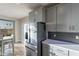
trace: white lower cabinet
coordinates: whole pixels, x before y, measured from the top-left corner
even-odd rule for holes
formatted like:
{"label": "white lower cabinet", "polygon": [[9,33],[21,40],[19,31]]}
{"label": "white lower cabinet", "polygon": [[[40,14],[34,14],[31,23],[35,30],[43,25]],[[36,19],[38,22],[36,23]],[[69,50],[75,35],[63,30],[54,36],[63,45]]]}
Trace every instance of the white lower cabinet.
{"label": "white lower cabinet", "polygon": [[52,45],[51,47],[50,45],[49,55],[52,56],[68,56],[69,54],[68,49],[63,48],[63,47]]}
{"label": "white lower cabinet", "polygon": [[51,47],[50,45],[49,56],[55,56],[54,49],[54,45],[52,45]]}
{"label": "white lower cabinet", "polygon": [[[47,41],[44,41],[42,47],[44,49],[42,51],[43,51],[43,56],[79,56],[79,45],[78,44],[68,43],[68,42],[62,42],[62,44],[55,44],[55,43],[58,43],[58,41],[51,41],[51,42],[47,40]],[[61,42],[59,41],[59,42]],[[65,43],[65,44],[64,43]],[[75,47],[75,48],[74,47]]]}
{"label": "white lower cabinet", "polygon": [[55,45],[53,53],[54,51],[55,55],[56,56],[68,56],[68,49],[62,48],[64,47],[56,46]]}
{"label": "white lower cabinet", "polygon": [[[51,48],[50,49],[49,52],[50,50],[49,55],[52,56],[79,56],[79,51],[75,50],[69,48],[69,45],[65,47],[64,45],[64,47],[57,45],[53,45],[49,47]],[[67,49],[67,47],[68,47],[68,48]]]}
{"label": "white lower cabinet", "polygon": [[79,56],[79,51],[71,50],[69,50],[69,56]]}

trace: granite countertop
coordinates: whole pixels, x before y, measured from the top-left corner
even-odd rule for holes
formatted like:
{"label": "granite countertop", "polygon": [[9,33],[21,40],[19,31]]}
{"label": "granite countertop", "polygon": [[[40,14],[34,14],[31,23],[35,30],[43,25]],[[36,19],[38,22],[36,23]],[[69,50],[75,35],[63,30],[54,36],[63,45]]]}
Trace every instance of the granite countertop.
{"label": "granite countertop", "polygon": [[53,45],[56,46],[62,47],[70,50],[79,51],[79,44],[78,44],[67,42],[55,40],[53,40],[48,39],[44,41],[41,43],[47,44],[51,46]]}
{"label": "granite countertop", "polygon": [[60,45],[58,44],[62,45],[62,44],[66,45],[73,44],[73,43],[61,41],[52,39],[53,40],[50,39],[48,39],[44,41],[41,43],[49,44],[49,45],[53,44],[57,44]]}

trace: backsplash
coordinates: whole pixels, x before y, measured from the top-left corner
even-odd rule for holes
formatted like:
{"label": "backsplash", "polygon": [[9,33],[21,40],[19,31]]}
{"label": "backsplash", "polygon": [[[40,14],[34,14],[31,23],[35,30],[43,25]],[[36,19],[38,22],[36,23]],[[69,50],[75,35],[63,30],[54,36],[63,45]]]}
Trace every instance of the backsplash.
{"label": "backsplash", "polygon": [[53,36],[57,33],[55,32],[48,32],[48,39],[54,39],[55,37]]}
{"label": "backsplash", "polygon": [[73,33],[69,32],[71,33],[67,32],[48,32],[48,39],[50,39],[61,40],[70,42],[79,43],[79,33]]}

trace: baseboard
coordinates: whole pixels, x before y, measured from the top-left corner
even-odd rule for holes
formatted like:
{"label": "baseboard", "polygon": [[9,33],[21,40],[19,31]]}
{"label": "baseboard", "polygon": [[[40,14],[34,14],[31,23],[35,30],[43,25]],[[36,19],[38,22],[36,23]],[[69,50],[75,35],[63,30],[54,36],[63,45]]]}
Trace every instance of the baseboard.
{"label": "baseboard", "polygon": [[16,41],[18,42],[14,42],[17,43],[23,43],[20,41]]}

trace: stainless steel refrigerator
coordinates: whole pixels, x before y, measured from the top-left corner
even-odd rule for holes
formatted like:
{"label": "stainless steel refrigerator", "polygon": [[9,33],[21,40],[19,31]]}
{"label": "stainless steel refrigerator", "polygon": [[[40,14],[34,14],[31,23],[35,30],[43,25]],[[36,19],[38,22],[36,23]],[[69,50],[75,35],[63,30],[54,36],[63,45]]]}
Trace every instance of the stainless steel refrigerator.
{"label": "stainless steel refrigerator", "polygon": [[[37,22],[36,24],[35,23],[33,23],[29,25],[29,32],[28,32],[28,35],[27,35],[29,38],[27,38],[30,41],[26,43],[26,51],[28,51],[26,52],[26,55],[33,56],[33,54],[38,55],[38,56],[42,56],[42,41],[44,41],[46,39],[46,26],[44,22]],[[31,51],[33,51],[32,53]],[[34,52],[36,52],[34,53]],[[36,54],[35,53],[36,53]]]}

